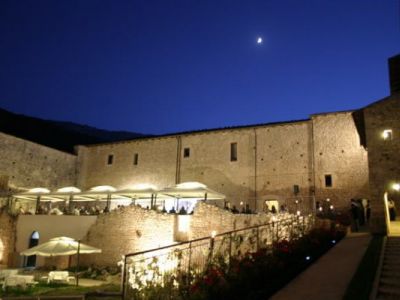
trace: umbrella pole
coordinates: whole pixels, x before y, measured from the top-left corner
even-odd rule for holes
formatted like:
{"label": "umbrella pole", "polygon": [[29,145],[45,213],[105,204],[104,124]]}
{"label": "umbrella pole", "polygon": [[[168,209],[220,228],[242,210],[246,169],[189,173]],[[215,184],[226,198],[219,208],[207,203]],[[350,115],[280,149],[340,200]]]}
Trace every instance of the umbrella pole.
{"label": "umbrella pole", "polygon": [[79,276],[78,272],[79,270],[79,266],[80,250],[80,240],[78,240],[78,244],[77,257],[77,261],[75,273],[76,281],[76,286],[78,286],[79,282]]}

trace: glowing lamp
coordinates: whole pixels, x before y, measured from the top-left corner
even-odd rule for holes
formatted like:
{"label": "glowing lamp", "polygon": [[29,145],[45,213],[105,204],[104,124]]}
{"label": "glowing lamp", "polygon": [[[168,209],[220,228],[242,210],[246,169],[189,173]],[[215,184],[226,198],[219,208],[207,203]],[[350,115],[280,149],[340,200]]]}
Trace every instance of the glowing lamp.
{"label": "glowing lamp", "polygon": [[299,210],[296,212],[297,216],[300,216],[301,212]]}
{"label": "glowing lamp", "polygon": [[306,259],[308,261],[312,258],[310,256],[306,256],[305,260]]}
{"label": "glowing lamp", "polygon": [[319,211],[322,212],[323,210],[323,208],[321,207],[319,207]]}
{"label": "glowing lamp", "polygon": [[382,136],[384,140],[391,140],[392,138],[392,130],[390,129],[386,129],[382,132]]}
{"label": "glowing lamp", "polygon": [[334,206],[332,205],[330,205],[330,209],[333,210],[334,208]]}
{"label": "glowing lamp", "polygon": [[214,229],[211,233],[211,238],[215,238],[215,237],[217,233]]}
{"label": "glowing lamp", "polygon": [[397,183],[393,184],[392,188],[397,191],[400,191],[400,183]]}

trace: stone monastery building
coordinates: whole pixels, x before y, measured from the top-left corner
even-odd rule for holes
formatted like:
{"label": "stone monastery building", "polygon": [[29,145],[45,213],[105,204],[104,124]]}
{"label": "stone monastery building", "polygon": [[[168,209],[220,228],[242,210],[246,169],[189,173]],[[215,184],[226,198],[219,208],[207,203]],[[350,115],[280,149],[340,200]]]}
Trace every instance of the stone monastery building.
{"label": "stone monastery building", "polygon": [[391,197],[400,205],[399,187],[400,175],[400,54],[389,59],[390,82],[391,94],[387,97],[357,110],[315,114],[304,120],[244,126],[180,133],[161,136],[141,138],[120,142],[83,146],[76,146],[75,156],[5,134],[0,133],[0,187],[5,191],[11,189],[16,191],[40,186],[54,189],[65,186],[76,186],[85,191],[94,186],[109,185],[121,190],[138,183],[149,183],[161,189],[178,183],[192,181],[202,182],[210,188],[225,195],[230,205],[238,207],[247,204],[254,211],[262,211],[266,201],[274,200],[285,204],[298,198],[302,201],[323,202],[328,198],[335,208],[349,209],[350,198],[370,198],[372,214],[371,221],[374,232],[388,231],[388,223],[385,216],[385,199]]}

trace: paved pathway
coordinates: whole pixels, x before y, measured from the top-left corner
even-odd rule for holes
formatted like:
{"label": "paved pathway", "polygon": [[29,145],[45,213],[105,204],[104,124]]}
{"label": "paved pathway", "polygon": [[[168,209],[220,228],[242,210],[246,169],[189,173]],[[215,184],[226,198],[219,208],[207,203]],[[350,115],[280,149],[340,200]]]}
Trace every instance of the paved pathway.
{"label": "paved pathway", "polygon": [[293,280],[285,287],[273,296],[270,300],[289,300],[293,299],[322,300],[337,300],[342,299],[346,291],[347,287],[356,271],[359,264],[369,244],[371,238],[368,233],[351,233],[315,263]]}

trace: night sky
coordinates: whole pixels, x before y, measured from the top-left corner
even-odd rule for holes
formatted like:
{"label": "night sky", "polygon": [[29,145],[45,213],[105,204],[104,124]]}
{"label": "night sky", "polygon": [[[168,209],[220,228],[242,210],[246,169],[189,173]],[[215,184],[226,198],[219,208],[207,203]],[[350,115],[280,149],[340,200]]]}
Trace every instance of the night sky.
{"label": "night sky", "polygon": [[[314,113],[360,108],[389,94],[387,58],[400,53],[400,9],[398,0],[262,0],[258,1],[188,0],[133,1],[45,0],[20,1],[16,0],[0,0],[0,106],[8,110],[41,118],[71,121],[111,130],[125,130],[150,134],[160,134],[191,130],[302,119]],[[263,37],[263,44],[257,44],[257,37]]]}

